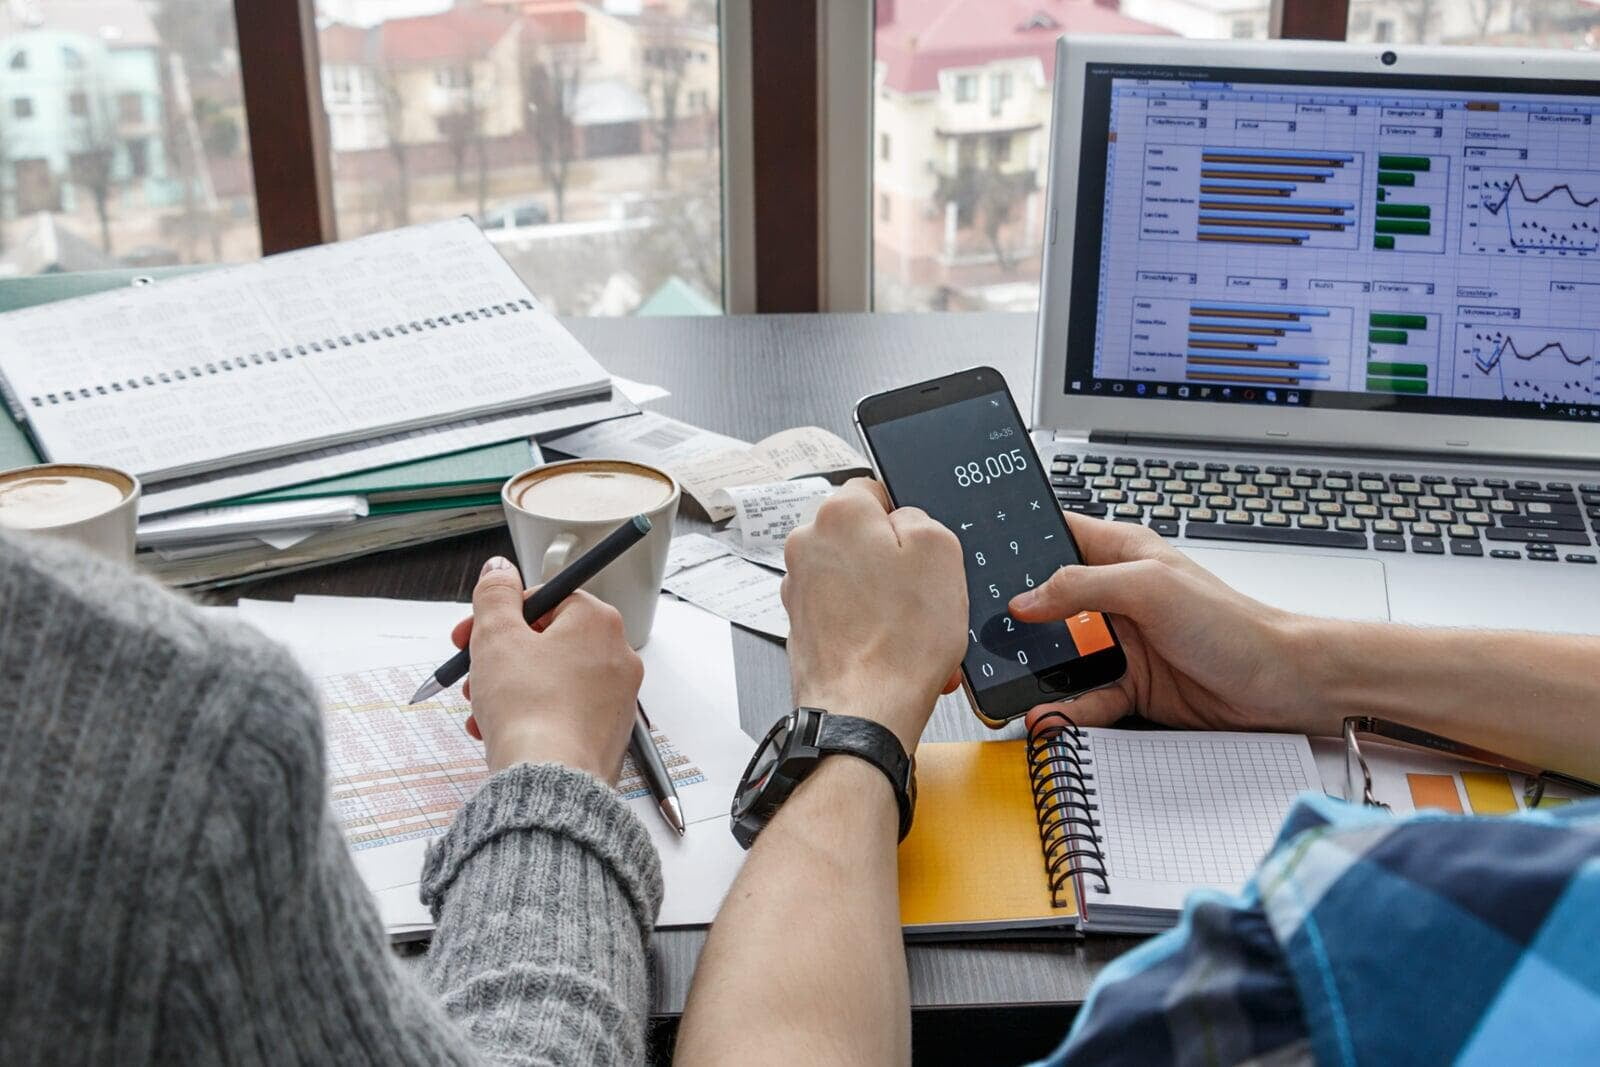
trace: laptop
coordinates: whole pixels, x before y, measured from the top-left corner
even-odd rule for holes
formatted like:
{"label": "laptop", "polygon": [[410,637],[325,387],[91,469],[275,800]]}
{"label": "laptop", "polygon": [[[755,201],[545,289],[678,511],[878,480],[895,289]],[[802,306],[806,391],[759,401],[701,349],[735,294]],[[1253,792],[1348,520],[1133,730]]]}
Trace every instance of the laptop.
{"label": "laptop", "polygon": [[1600,99],[1593,58],[1547,52],[1066,36],[1059,42],[1032,420],[1063,508],[1149,526],[1240,590],[1283,608],[1328,616],[1439,625],[1600,633]]}

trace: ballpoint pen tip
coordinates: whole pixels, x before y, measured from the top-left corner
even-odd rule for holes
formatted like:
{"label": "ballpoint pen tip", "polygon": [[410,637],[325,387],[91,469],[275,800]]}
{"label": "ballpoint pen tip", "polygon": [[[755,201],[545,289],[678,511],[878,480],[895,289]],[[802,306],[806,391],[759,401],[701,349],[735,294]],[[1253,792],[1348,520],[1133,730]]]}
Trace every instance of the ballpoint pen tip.
{"label": "ballpoint pen tip", "polygon": [[408,704],[413,705],[429,699],[441,692],[444,688],[438,682],[436,678],[430,675],[411,698]]}

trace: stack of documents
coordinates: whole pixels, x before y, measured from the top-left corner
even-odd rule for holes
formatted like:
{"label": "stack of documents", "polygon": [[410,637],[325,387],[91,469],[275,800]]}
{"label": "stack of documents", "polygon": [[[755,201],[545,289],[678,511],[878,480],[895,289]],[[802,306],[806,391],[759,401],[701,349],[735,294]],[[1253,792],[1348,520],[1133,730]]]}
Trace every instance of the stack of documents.
{"label": "stack of documents", "polygon": [[[426,846],[447,829],[455,813],[487,777],[481,744],[464,733],[469,708],[456,687],[418,705],[406,704],[413,691],[449,652],[450,627],[471,611],[467,604],[301,596],[292,603],[241,600],[236,614],[290,649],[316,680],[323,695],[331,799],[357,867],[374,894],[391,939],[403,940],[429,936],[433,921],[418,899],[419,874]],[[665,890],[659,927],[709,924],[742,864],[744,854],[731,835],[728,812],[735,787],[755,744],[740,727],[729,624],[695,607],[663,597],[648,644],[640,652],[646,669],[640,698],[684,808],[687,830],[682,839],[667,829],[640,775],[626,760],[617,787],[647,829],[661,858]]]}
{"label": "stack of documents", "polygon": [[531,293],[469,219],[454,219],[273,256],[254,263],[28,308],[0,316],[0,389],[16,427],[0,427],[0,468],[36,461],[96,463],[128,471],[143,482],[140,540],[144,564],[173,583],[200,584],[276,571],[482,528],[499,521],[498,488],[505,478],[539,460],[528,441],[636,411],[612,379]]}

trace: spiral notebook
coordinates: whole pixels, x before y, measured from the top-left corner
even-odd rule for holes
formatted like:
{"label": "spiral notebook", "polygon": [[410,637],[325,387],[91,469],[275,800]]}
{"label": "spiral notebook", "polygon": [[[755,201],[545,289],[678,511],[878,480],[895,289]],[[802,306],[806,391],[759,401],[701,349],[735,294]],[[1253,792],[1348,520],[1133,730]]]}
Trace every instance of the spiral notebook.
{"label": "spiral notebook", "polygon": [[457,218],[268,257],[256,262],[16,311],[0,317],[0,382],[8,402],[46,460],[97,462],[132,471],[149,484],[232,468],[278,457],[610,393],[610,377],[541,304],[470,219]]}
{"label": "spiral notebook", "polygon": [[1323,791],[1309,743],[1303,735],[1079,728],[1058,716],[1026,741],[926,744],[917,753],[919,796],[915,823],[900,851],[901,921],[910,935],[933,936],[1058,927],[1088,932],[1151,933],[1173,925],[1192,889],[1238,890],[1266,854],[1296,795]]}

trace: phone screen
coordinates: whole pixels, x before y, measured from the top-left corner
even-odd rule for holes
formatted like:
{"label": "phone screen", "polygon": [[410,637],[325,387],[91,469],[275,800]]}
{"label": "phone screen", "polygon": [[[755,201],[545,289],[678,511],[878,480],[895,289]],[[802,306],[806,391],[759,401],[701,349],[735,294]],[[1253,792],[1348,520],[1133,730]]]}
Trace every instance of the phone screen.
{"label": "phone screen", "polygon": [[1081,562],[1043,470],[1003,380],[998,390],[963,396],[955,385],[944,391],[957,394],[947,403],[861,426],[895,503],[917,506],[955,533],[962,545],[969,596],[969,642],[962,666],[984,717],[1004,720],[1040,702],[1103,684],[1121,675],[1120,648],[1108,676],[1071,669],[1073,663],[1117,646],[1108,622],[1099,613],[1085,612],[1062,622],[1027,624],[1011,618],[1007,603],[1015,595],[1044,582],[1058,567]]}

